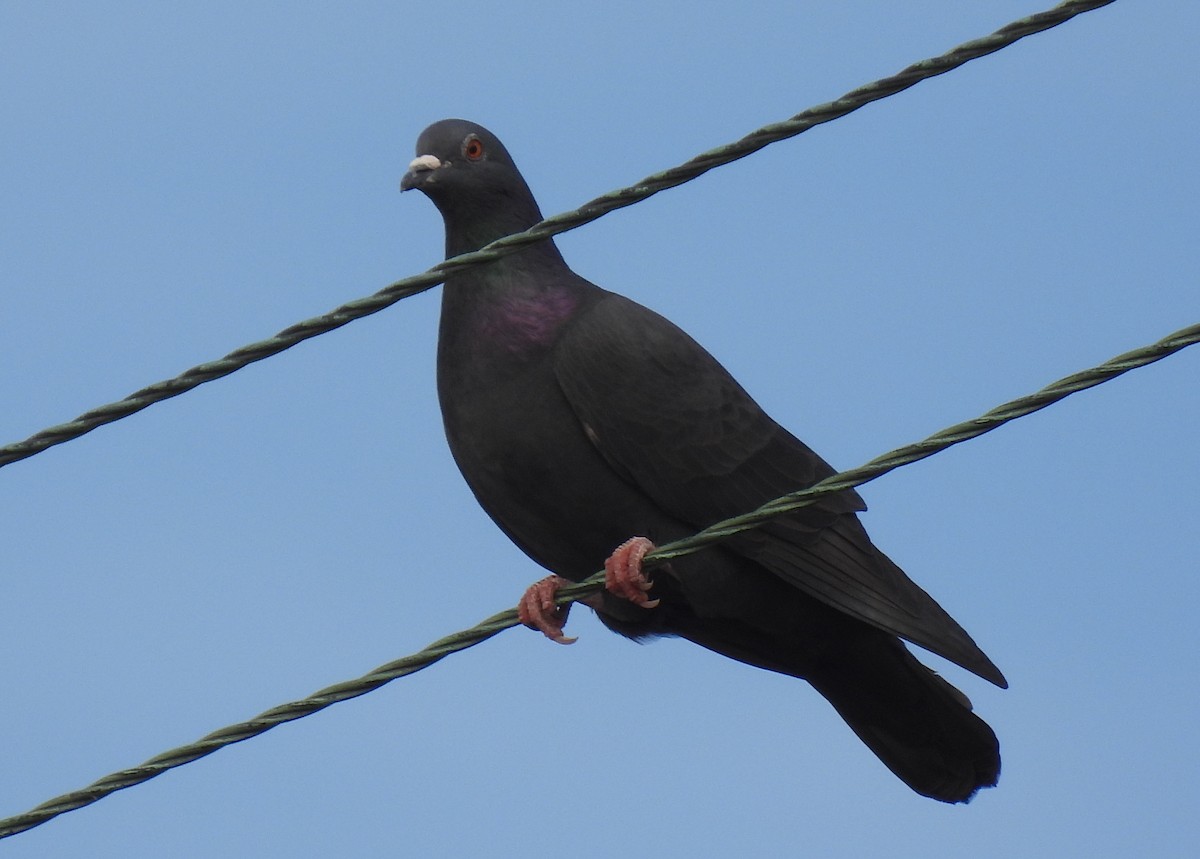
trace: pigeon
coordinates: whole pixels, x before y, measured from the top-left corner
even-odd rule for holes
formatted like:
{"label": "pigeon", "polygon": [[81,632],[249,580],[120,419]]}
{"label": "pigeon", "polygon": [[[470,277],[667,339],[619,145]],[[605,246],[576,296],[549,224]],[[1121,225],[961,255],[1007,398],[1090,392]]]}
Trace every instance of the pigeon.
{"label": "pigeon", "polygon": [[[916,659],[901,640],[918,645],[1005,689],[1005,677],[956,621],[872,543],[856,514],[867,508],[857,493],[849,489],[684,558],[644,569],[641,558],[655,547],[833,475],[833,467],[767,415],[713,356],[667,318],[573,273],[551,239],[485,264],[451,272],[444,283],[437,352],[437,390],[452,457],[481,506],[517,547],[553,574],[530,587],[519,603],[520,621],[562,644],[569,608],[553,605],[558,588],[606,569],[605,589],[585,601],[609,629],[635,640],[674,635],[743,663],[805,680],[830,703],[853,731],[892,772],[919,794],[947,802],[964,802],[999,779],[999,741],[964,694]],[[433,202],[444,220],[446,258],[472,251],[543,220],[535,198],[501,140],[479,124],[448,118],[423,130],[400,188],[419,190]]]}

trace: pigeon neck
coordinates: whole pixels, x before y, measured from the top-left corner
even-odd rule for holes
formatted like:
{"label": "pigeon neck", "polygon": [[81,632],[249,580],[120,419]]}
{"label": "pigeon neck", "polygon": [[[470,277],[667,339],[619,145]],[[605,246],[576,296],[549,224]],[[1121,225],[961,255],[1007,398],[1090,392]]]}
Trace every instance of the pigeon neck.
{"label": "pigeon neck", "polygon": [[488,263],[452,274],[443,287],[440,348],[450,348],[464,360],[471,359],[478,373],[481,365],[490,364],[492,369],[512,361],[521,363],[546,352],[557,339],[563,328],[597,289],[569,270],[552,241],[548,240]]}
{"label": "pigeon neck", "polygon": [[[498,232],[482,231],[474,235],[465,231],[447,231],[445,254],[447,259],[478,250],[494,241],[509,235],[522,232],[529,227],[524,226]],[[566,266],[565,261],[551,238],[533,244],[519,252],[522,256],[539,257],[545,262],[555,266]]]}
{"label": "pigeon neck", "polygon": [[[542,220],[541,212],[531,197],[525,198],[505,195],[499,198],[490,195],[478,201],[476,205],[447,207],[442,210],[446,231],[446,258],[477,250],[500,238],[526,230]],[[540,248],[547,248],[553,256],[559,256],[550,241],[534,246]]]}

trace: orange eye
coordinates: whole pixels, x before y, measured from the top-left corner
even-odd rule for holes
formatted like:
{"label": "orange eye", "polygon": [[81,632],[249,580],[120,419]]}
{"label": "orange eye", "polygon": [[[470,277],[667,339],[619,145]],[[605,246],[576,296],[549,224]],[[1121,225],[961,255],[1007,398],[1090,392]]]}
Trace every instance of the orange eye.
{"label": "orange eye", "polygon": [[476,161],[482,158],[484,154],[484,146],[481,140],[473,136],[466,139],[463,145],[463,153],[470,161]]}

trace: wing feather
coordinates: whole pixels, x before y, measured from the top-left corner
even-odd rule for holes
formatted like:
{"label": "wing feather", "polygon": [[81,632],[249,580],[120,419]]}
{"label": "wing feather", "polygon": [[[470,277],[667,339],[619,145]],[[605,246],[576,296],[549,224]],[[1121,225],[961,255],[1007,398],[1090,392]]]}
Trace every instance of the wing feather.
{"label": "wing feather", "polygon": [[[821,457],[773,421],[717,361],[674,323],[619,295],[609,293],[573,321],[555,347],[554,366],[559,385],[591,440],[610,465],[673,517],[699,528],[754,508],[781,495],[810,485],[835,472]],[[866,509],[857,492],[845,491],[728,541],[726,545],[808,594],[852,616],[926,648],[999,685],[1006,685],[1003,676],[956,621],[873,545],[854,513]]]}

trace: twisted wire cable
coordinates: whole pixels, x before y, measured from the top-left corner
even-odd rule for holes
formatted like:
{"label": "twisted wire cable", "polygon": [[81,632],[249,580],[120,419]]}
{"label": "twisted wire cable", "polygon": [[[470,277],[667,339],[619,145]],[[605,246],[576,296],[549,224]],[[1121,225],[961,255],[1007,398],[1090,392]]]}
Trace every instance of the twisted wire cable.
{"label": "twisted wire cable", "polygon": [[577,209],[544,220],[525,231],[498,240],[481,249],[446,260],[423,273],[396,282],[369,296],[350,301],[323,315],[290,326],[270,338],[245,345],[219,359],[194,366],[175,377],[149,385],[120,400],[93,408],[71,421],[46,428],[24,440],[0,446],[0,467],[32,456],[204,384],[223,377],[305,341],[382,310],[403,299],[432,288],[456,270],[489,262],[539,241],[589,223],[614,210],[637,203],[661,191],[684,184],[714,168],[745,157],[773,143],[798,135],[814,126],[840,118],[872,102],[894,95],[928,78],[943,74],[972,60],[991,54],[1025,37],[1052,28],[1084,12],[1108,5],[1115,0],[1068,0],[1053,8],[1010,23],[988,36],[969,41],[941,55],[912,64],[899,73],[858,88],[836,100],[807,109],[788,120],[767,125],[730,144],[704,152],[681,165],[646,177],[640,182],[598,197]]}
{"label": "twisted wire cable", "polygon": [[[796,509],[815,503],[823,496],[866,483],[890,471],[982,435],[1010,421],[1036,412],[1074,393],[1099,385],[1131,370],[1145,366],[1200,341],[1200,324],[1195,324],[1147,346],[1120,355],[1100,365],[1065,377],[1034,393],[1003,404],[970,421],[956,424],[913,444],[898,448],[857,468],[838,473],[810,487],[776,499],[747,514],[719,522],[688,538],[664,545],[644,558],[648,564],[686,555]],[[395,679],[420,671],[452,653],[465,650],[519,623],[515,608],[495,614],[473,627],[439,639],[421,651],[386,664],[358,678],[327,687],[306,698],[272,708],[247,721],[219,729],[193,743],[159,754],[139,766],[109,774],[84,788],[56,797],[22,814],[0,820],[0,839],[27,830],[62,814],[88,805],[118,790],[131,787],[230,745],[256,736],[283,723],[311,715],[335,703],[361,696]],[[601,590],[605,575],[601,572],[580,583],[559,589],[556,602],[561,605]]]}

